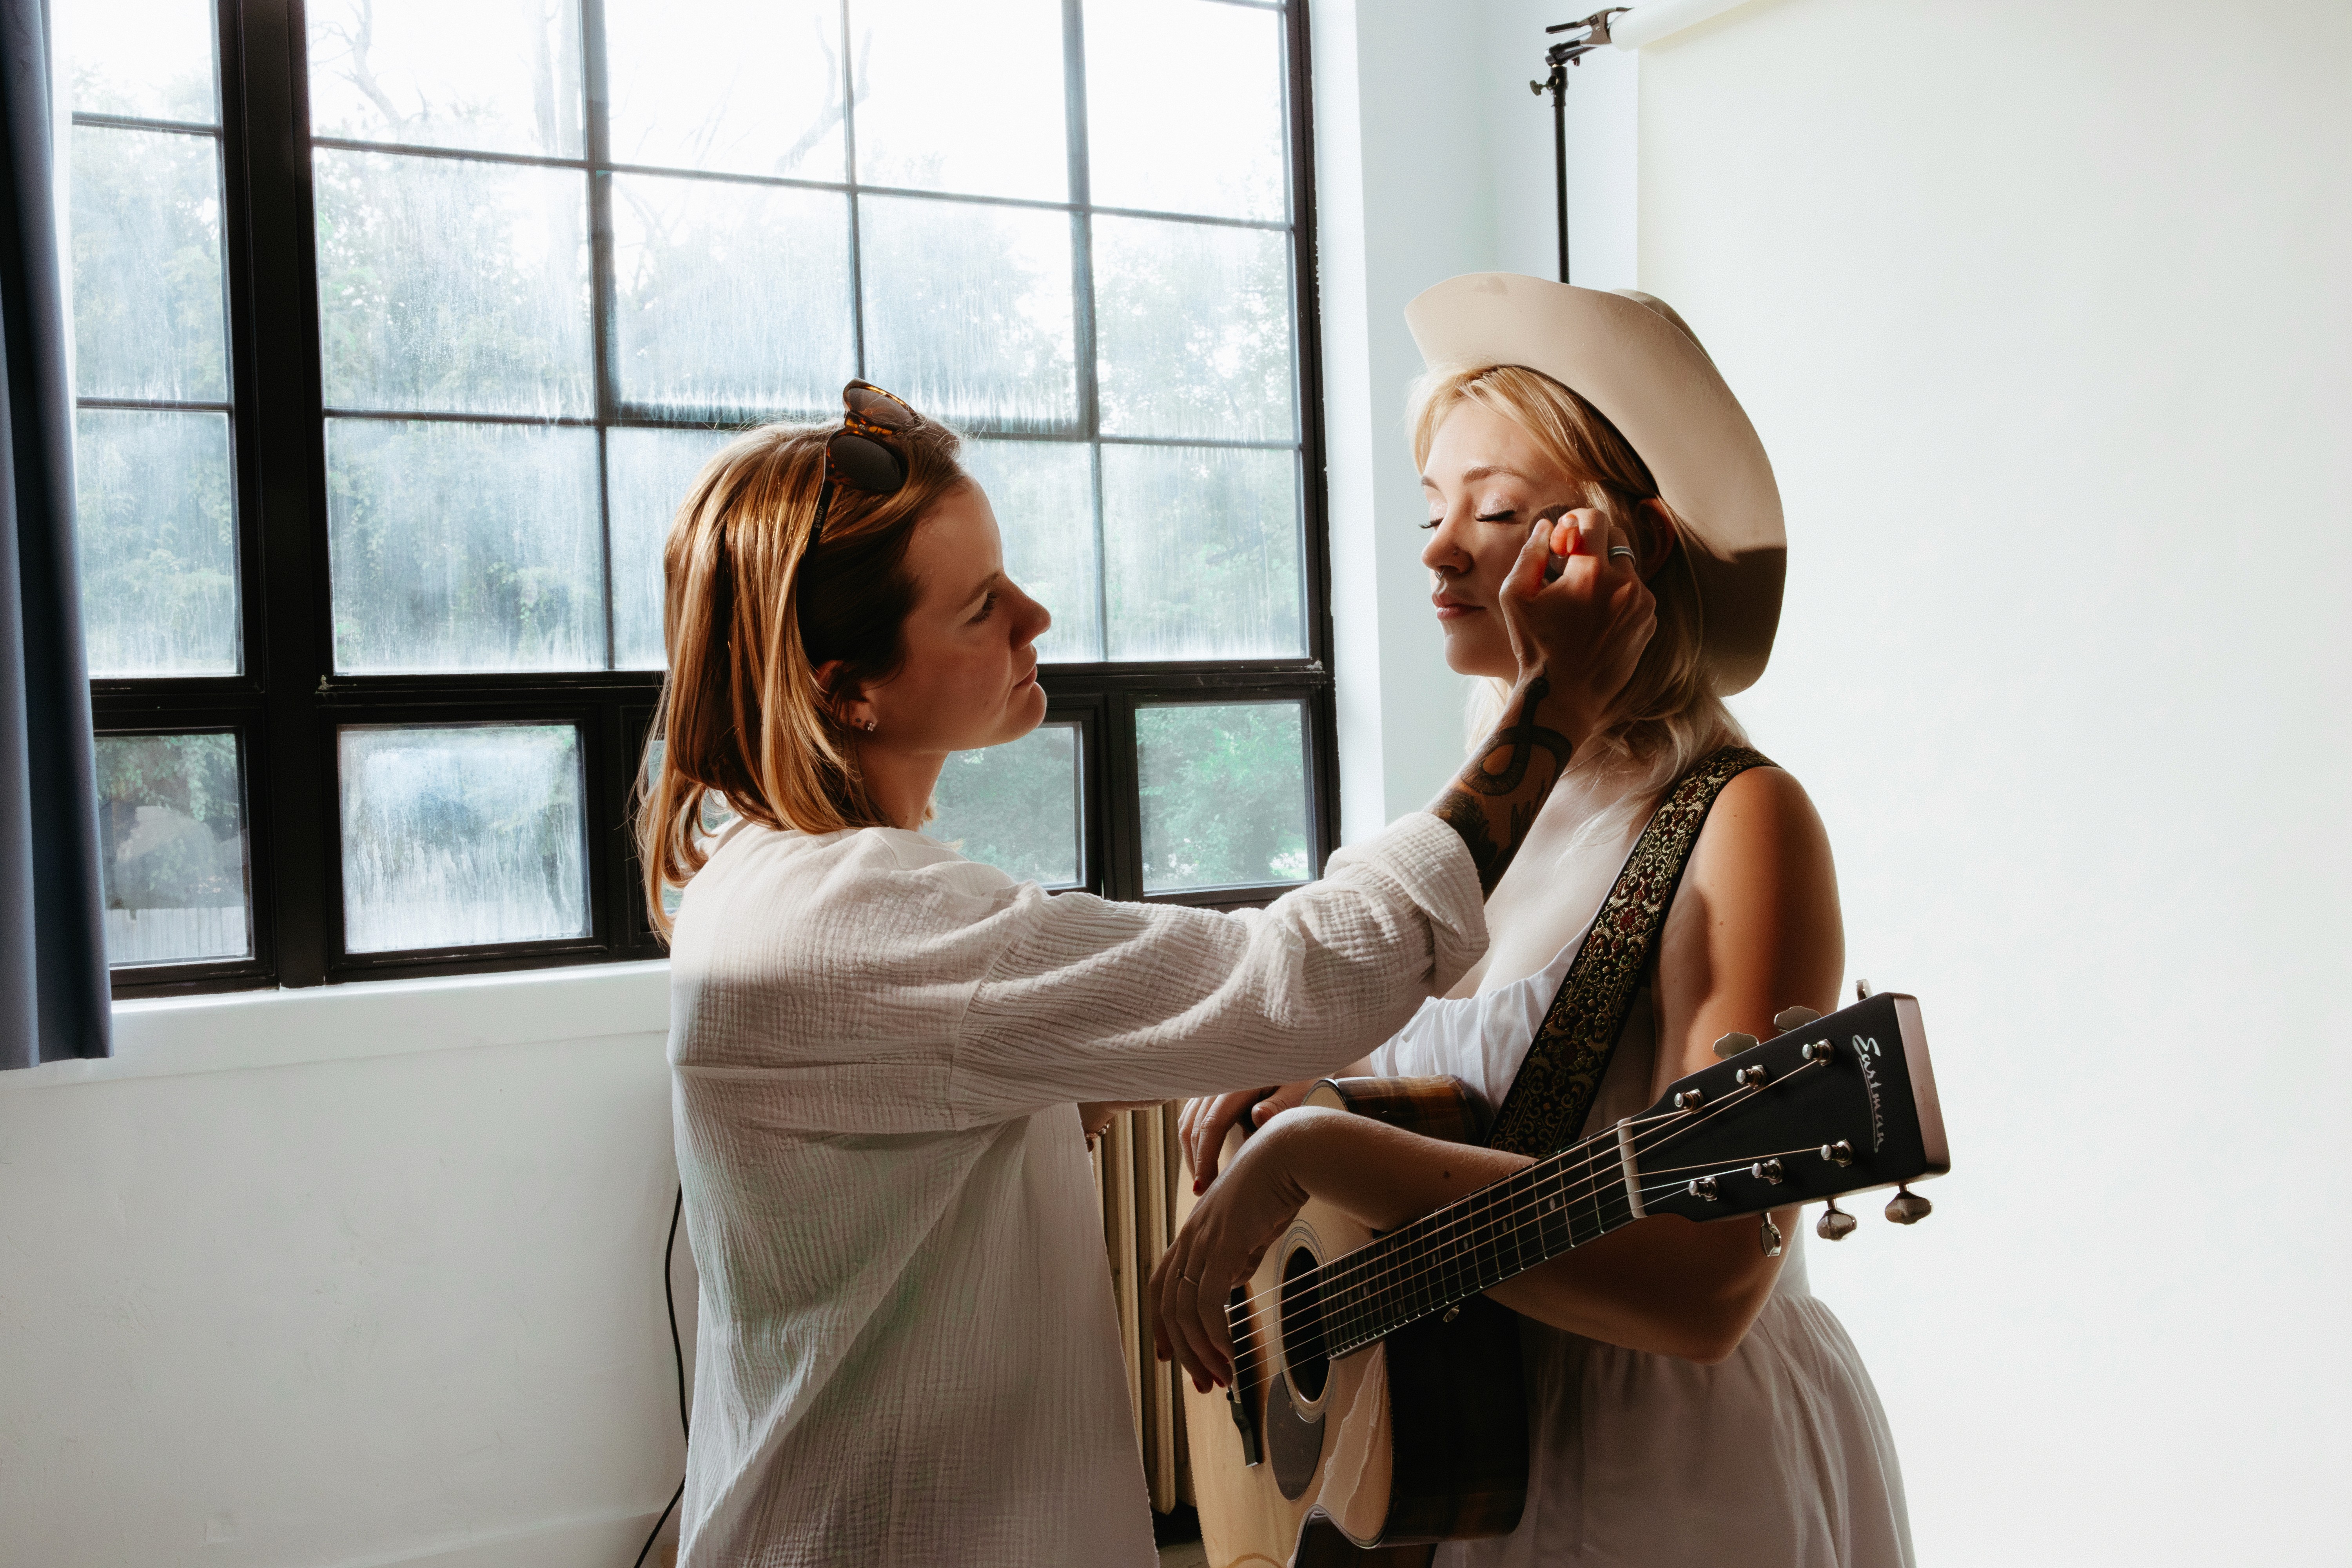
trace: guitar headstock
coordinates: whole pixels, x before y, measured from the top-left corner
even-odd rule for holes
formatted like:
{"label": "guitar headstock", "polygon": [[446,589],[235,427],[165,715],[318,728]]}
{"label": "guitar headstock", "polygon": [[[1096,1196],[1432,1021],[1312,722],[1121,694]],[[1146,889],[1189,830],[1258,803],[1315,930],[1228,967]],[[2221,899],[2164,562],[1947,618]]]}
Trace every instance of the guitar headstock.
{"label": "guitar headstock", "polygon": [[1912,996],[1886,992],[1797,1026],[1676,1082],[1661,1100],[1630,1124],[1646,1213],[1675,1213],[1696,1220],[1727,1218],[1943,1174],[1949,1169],[1948,1152],[1918,1004]]}

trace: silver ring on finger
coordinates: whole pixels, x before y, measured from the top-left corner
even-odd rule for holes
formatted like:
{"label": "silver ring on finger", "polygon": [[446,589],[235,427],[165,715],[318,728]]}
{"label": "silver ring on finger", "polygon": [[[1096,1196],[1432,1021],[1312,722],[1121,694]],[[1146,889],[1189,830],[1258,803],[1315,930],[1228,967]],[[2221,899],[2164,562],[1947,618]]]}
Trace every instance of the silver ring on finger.
{"label": "silver ring on finger", "polygon": [[1608,558],[1612,561],[1620,559],[1630,561],[1637,559],[1636,552],[1629,547],[1622,545],[1612,545],[1607,552]]}

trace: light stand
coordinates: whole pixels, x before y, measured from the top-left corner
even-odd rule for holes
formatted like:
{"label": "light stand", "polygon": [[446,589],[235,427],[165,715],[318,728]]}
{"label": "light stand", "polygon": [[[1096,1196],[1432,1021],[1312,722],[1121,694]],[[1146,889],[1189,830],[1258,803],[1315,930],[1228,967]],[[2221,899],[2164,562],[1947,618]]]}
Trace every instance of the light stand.
{"label": "light stand", "polygon": [[1612,43],[1609,21],[1629,8],[1620,6],[1604,9],[1580,20],[1546,27],[1547,36],[1570,32],[1578,35],[1550,46],[1544,56],[1549,71],[1546,79],[1529,81],[1531,92],[1539,97],[1549,91],[1554,130],[1557,216],[1559,278],[1563,283],[1570,282],[1570,265],[1564,100],[1568,82],[1567,68],[1579,64],[1584,55]]}

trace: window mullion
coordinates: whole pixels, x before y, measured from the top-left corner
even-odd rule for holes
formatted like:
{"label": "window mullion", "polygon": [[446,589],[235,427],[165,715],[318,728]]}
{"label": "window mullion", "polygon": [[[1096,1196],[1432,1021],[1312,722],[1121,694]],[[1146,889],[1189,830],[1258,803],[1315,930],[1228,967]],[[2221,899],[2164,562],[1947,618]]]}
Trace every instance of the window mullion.
{"label": "window mullion", "polygon": [[299,129],[309,122],[300,13],[289,0],[223,0],[220,55],[225,144],[234,171],[227,192],[233,275],[231,339],[250,342],[252,375],[235,389],[245,413],[237,433],[250,439],[257,489],[246,495],[246,525],[257,540],[260,569],[247,587],[259,607],[266,640],[248,651],[248,668],[265,688],[266,719],[253,773],[268,805],[252,825],[258,868],[268,867],[268,930],[257,930],[257,946],[281,986],[316,985],[326,978],[333,855],[332,775],[325,768],[317,692],[328,670],[323,437],[310,162]]}

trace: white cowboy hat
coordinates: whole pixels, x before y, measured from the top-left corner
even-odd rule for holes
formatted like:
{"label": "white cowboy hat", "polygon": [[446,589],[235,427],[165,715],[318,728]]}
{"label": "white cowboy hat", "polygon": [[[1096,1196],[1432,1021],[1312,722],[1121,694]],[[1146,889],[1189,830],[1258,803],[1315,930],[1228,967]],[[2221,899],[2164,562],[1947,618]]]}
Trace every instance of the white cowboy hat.
{"label": "white cowboy hat", "polygon": [[1728,695],[1754,684],[1768,662],[1779,620],[1785,572],[1786,526],[1769,461],[1751,423],[1694,334],[1665,302],[1636,291],[1604,292],[1515,274],[1478,273],[1451,279],[1423,292],[1405,308],[1409,326],[1430,370],[1447,372],[1514,364],[1540,372],[1580,394],[1612,424],[1649,468],[1662,499],[1677,517],[1703,608],[1704,645],[1717,691]]}

